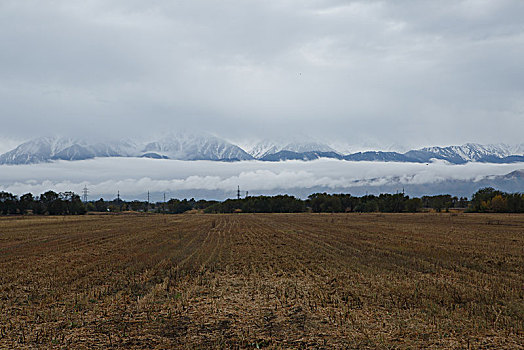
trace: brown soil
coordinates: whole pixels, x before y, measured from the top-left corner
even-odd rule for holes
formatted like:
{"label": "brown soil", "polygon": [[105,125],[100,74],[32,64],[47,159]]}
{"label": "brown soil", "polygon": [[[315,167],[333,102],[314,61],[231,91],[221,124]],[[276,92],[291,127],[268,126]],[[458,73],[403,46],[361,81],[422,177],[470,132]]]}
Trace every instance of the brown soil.
{"label": "brown soil", "polygon": [[373,349],[412,348],[511,349],[524,347],[524,215],[431,214],[351,214],[115,215],[98,215],[78,217],[0,217],[0,348],[254,348],[368,348]]}

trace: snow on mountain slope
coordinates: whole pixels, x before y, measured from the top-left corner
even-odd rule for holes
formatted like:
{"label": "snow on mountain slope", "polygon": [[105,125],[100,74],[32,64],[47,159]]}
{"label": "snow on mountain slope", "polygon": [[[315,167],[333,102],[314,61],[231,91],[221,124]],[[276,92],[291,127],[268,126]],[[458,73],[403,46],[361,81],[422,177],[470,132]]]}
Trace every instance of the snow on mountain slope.
{"label": "snow on mountain slope", "polygon": [[144,154],[153,152],[173,159],[182,160],[249,160],[254,158],[239,147],[217,137],[209,135],[185,134],[174,134],[157,141],[149,143],[143,149]]}
{"label": "snow on mountain slope", "polygon": [[134,156],[138,156],[137,147],[132,141],[124,141],[105,143],[99,143],[91,144],[85,141],[70,138],[52,137],[42,137],[37,139],[31,140],[20,145],[11,151],[0,155],[0,164],[28,164],[46,162],[53,160],[81,160],[99,157],[111,157]]}
{"label": "snow on mountain slope", "polygon": [[484,145],[472,143],[468,143],[460,146],[436,147],[428,147],[417,150],[413,150],[405,153],[406,156],[422,161],[428,161],[433,158],[445,160],[456,164],[460,164],[468,162],[483,161],[491,161],[515,155],[522,155],[524,148],[522,145],[517,145],[511,146],[504,144],[494,144]]}
{"label": "snow on mountain slope", "polygon": [[144,145],[130,140],[102,143],[90,143],[72,138],[44,137],[25,142],[14,149],[0,156],[0,164],[26,164],[46,162],[54,160],[81,160],[99,157],[134,157],[167,158],[183,160],[248,160],[253,158],[239,147],[221,139],[210,135],[177,134]]}
{"label": "snow on mountain slope", "polygon": [[520,143],[522,144],[510,145],[501,144],[506,148],[506,149],[509,154],[507,155],[520,155],[524,156],[524,143]]}
{"label": "snow on mountain slope", "polygon": [[268,140],[264,140],[250,146],[246,146],[245,150],[253,157],[258,159],[268,155],[277,153],[277,152],[281,151],[281,145],[274,142]]}
{"label": "snow on mountain slope", "polygon": [[288,142],[283,142],[267,140],[263,140],[248,148],[247,151],[250,155],[257,159],[261,159],[274,154],[278,153],[282,151],[288,151],[296,153],[319,152],[337,152],[332,148],[325,144],[317,142],[306,142],[302,141]]}
{"label": "snow on mountain slope", "polygon": [[68,138],[46,137],[36,139],[26,142],[20,145],[14,149],[0,156],[0,164],[26,164],[43,162],[47,161],[57,154],[68,148],[72,147],[76,142],[72,139]]}
{"label": "snow on mountain slope", "polygon": [[445,160],[453,164],[464,164],[469,162],[506,163],[524,162],[524,144],[511,145],[501,144],[484,145],[471,143],[460,146],[436,147],[428,147],[403,153],[377,151],[373,152],[367,151],[343,155],[326,144],[315,142],[283,142],[265,141],[259,142],[248,148],[248,152],[233,144],[215,136],[204,134],[179,133],[170,135],[159,140],[145,144],[129,140],[95,143],[71,138],[43,137],[26,142],[6,153],[0,155],[0,164],[26,164],[46,162],[57,160],[81,160],[99,157],[145,157],[161,159],[231,161],[256,159],[270,161],[282,161],[294,159],[309,160],[320,158],[332,158],[356,161],[429,162],[433,159]]}
{"label": "snow on mountain slope", "polygon": [[432,147],[424,148],[423,150],[431,153],[438,154],[445,156],[458,156],[466,161],[475,161],[480,159],[486,156],[491,156],[504,157],[510,155],[509,150],[501,145],[483,145],[470,143],[459,146],[437,147]]}

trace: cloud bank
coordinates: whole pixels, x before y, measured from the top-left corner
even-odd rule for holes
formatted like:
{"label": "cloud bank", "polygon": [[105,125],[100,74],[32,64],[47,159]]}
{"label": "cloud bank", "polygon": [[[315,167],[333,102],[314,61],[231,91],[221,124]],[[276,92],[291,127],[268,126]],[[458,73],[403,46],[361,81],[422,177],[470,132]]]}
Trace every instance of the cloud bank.
{"label": "cloud bank", "polygon": [[234,198],[238,186],[252,195],[286,193],[304,197],[319,190],[334,191],[345,191],[356,194],[368,191],[378,193],[384,190],[401,191],[403,187],[409,188],[415,186],[419,192],[425,190],[427,195],[436,190],[434,185],[440,183],[445,185],[448,181],[477,181],[488,175],[501,175],[523,168],[522,164],[497,164],[469,163],[462,165],[450,165],[445,162],[434,162],[427,165],[415,163],[353,162],[324,159],[309,162],[295,161],[272,163],[254,161],[227,163],[204,161],[185,161],[126,158],[101,158],[91,160],[71,162],[63,161],[43,164],[0,167],[0,190],[21,194],[28,192],[39,194],[47,190],[64,191],[72,190],[80,194],[85,185],[89,188],[91,198],[114,198],[118,190],[124,199],[143,199],[148,191],[154,194],[153,200],[161,200],[163,193],[170,197],[192,197],[212,199]]}

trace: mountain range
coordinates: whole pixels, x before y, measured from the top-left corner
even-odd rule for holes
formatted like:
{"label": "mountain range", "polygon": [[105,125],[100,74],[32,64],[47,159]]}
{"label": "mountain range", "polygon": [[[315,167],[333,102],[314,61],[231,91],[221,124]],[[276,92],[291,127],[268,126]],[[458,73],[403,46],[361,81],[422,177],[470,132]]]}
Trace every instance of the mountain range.
{"label": "mountain range", "polygon": [[107,142],[90,142],[80,139],[56,137],[41,137],[21,144],[13,150],[0,155],[0,164],[14,165],[39,163],[57,160],[82,160],[100,157],[143,157],[159,159],[226,161],[239,161],[248,160],[271,161],[299,160],[308,161],[323,158],[328,158],[351,161],[409,162],[428,163],[436,159],[446,161],[452,164],[464,164],[470,162],[497,163],[511,163],[524,162],[524,144],[514,145],[499,144],[485,145],[469,143],[460,146],[430,147],[408,151],[404,153],[385,151],[369,151],[346,154],[342,154],[328,145],[316,142],[282,142],[262,141],[245,149],[213,135],[179,133],[167,136],[155,141],[143,143],[130,140]]}

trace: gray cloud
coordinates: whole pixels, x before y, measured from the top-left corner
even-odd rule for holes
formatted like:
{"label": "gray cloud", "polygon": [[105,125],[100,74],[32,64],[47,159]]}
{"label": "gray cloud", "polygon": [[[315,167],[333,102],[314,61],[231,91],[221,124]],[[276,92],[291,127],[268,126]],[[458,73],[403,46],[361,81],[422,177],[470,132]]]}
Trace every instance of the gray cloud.
{"label": "gray cloud", "polygon": [[524,60],[524,3],[518,0],[408,1],[204,1],[179,2],[165,1],[55,1],[51,2],[6,0],[0,3],[0,137],[23,138],[52,134],[112,137],[135,136],[182,128],[199,128],[233,139],[277,137],[295,132],[357,144],[373,140],[385,144],[402,144],[407,147],[435,144],[454,144],[468,142],[521,142],[524,128],[524,71],[521,64]]}
{"label": "gray cloud", "polygon": [[[113,198],[118,190],[127,199],[143,198],[147,191],[157,194],[154,200],[160,200],[162,192],[166,192],[169,196],[215,198],[221,199],[235,196],[237,185],[254,195],[261,194],[287,193],[302,196],[321,190],[358,192],[365,188],[376,192],[402,190],[402,186],[419,186],[421,193],[431,194],[435,190],[432,184],[453,181],[468,180],[475,181],[487,175],[502,175],[521,168],[523,164],[503,164],[469,163],[462,165],[451,165],[442,161],[433,162],[428,165],[415,163],[352,162],[324,159],[309,162],[293,161],[274,163],[265,163],[254,161],[227,163],[207,161],[183,161],[128,158],[100,158],[91,160],[73,162],[61,161],[53,163],[13,166],[4,166],[0,175],[0,189],[20,195],[27,192],[38,194],[48,190],[63,191],[73,190],[78,193],[87,185],[93,198],[104,197]],[[447,187],[441,186],[445,192]]]}

